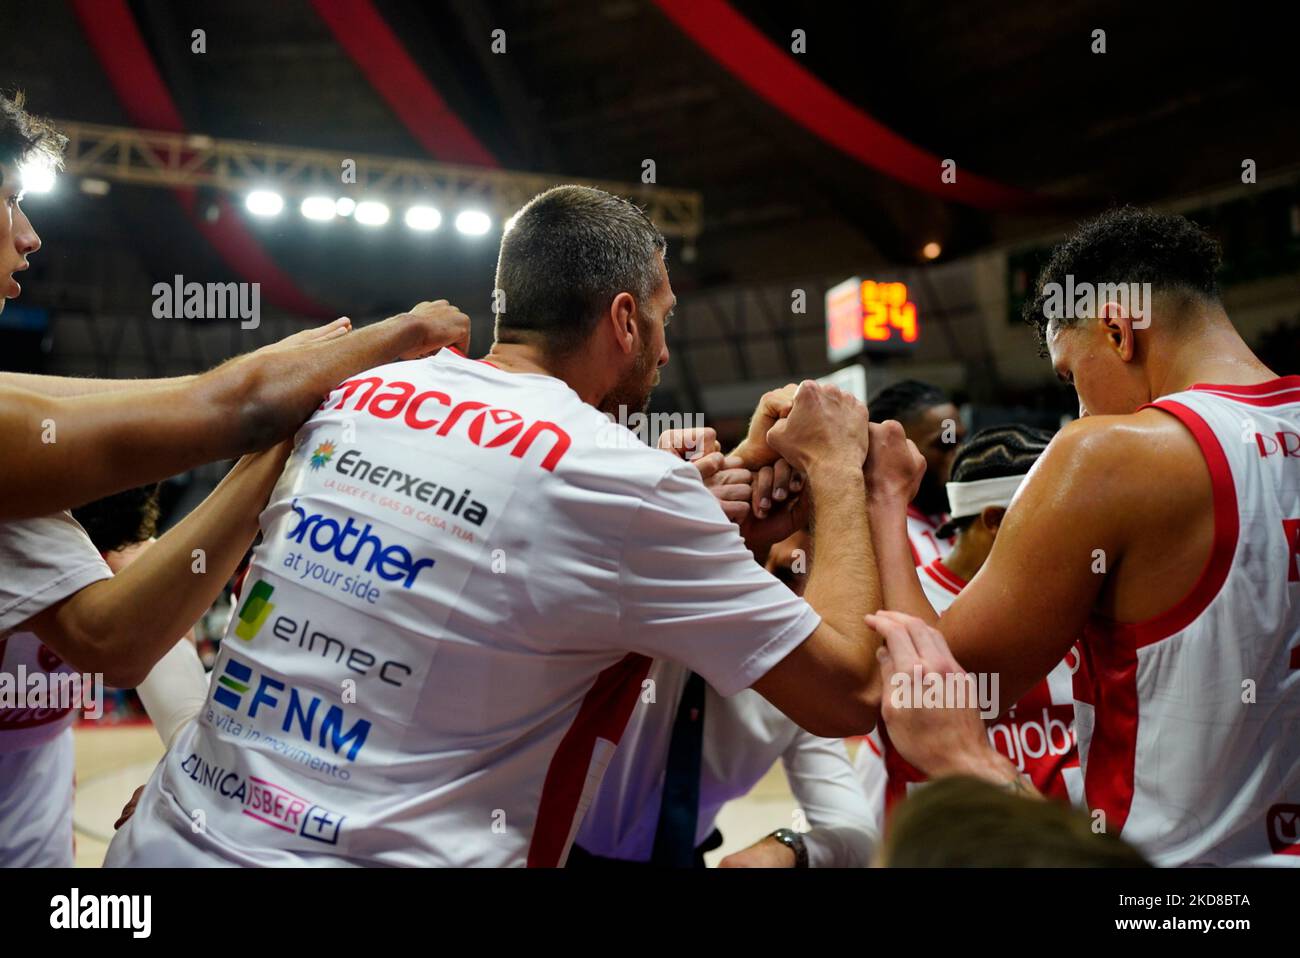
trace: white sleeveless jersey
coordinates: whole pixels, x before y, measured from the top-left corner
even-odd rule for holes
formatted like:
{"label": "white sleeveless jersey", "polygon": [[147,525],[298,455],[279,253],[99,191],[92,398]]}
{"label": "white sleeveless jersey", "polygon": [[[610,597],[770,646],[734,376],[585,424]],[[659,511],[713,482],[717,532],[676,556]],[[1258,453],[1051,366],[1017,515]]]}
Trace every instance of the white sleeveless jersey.
{"label": "white sleeveless jersey", "polygon": [[653,657],[680,660],[728,696],[753,683],[816,629],[817,615],[756,563],[691,464],[645,445],[585,403],[563,381],[542,375],[511,374],[444,350],[433,358],[375,368],[338,386],[307,424],[261,519],[262,536],[216,663],[208,702],[161,761],[133,818],[115,837],[106,864],[227,863],[245,865],[560,865],[637,700]]}
{"label": "white sleeveless jersey", "polygon": [[1076,722],[1088,805],[1104,813],[1104,826],[1139,847],[1158,865],[1300,865],[1300,375],[1249,386],[1197,385],[1151,404],[1177,417],[1195,437],[1208,466],[1213,485],[1215,534],[1210,558],[1190,593],[1163,615],[1138,623],[1112,623],[1093,618],[1079,646],[1081,665],[1075,676]]}

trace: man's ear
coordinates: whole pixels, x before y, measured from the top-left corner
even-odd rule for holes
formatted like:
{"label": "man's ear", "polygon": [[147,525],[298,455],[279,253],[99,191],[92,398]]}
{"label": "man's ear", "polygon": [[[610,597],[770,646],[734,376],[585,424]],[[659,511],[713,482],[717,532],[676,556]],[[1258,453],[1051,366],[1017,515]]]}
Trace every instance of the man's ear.
{"label": "man's ear", "polygon": [[1135,352],[1135,336],[1132,317],[1120,303],[1111,301],[1099,305],[1097,320],[1103,327],[1108,340],[1122,361],[1131,362]]}
{"label": "man's ear", "polygon": [[980,513],[981,521],[993,536],[995,536],[1006,513],[1006,508],[997,506],[986,506]]}
{"label": "man's ear", "polygon": [[635,352],[637,339],[637,308],[635,298],[628,292],[620,292],[612,301],[608,318],[615,340],[624,353],[631,355]]}

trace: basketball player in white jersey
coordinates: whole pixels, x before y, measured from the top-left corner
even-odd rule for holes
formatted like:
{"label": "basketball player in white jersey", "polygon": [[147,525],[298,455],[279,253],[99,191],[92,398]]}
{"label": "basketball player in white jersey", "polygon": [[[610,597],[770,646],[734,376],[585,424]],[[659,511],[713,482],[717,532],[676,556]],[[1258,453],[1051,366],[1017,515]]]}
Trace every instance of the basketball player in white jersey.
{"label": "basketball player in white jersey", "polygon": [[[955,544],[949,555],[920,569],[920,581],[930,605],[941,616],[987,560],[1010,502],[1027,474],[1052,439],[1051,433],[1018,424],[986,428],[971,436],[957,453],[947,491],[952,516],[942,531],[953,534]],[[989,742],[1031,780],[1039,793],[1076,804],[1082,803],[1082,780],[1074,731],[1072,673],[1079,666],[1073,649],[1050,673],[1017,701],[996,703],[1000,714],[986,722]],[[878,814],[891,811],[915,783],[925,781],[925,776],[907,762],[890,743],[883,722],[856,753],[855,766],[868,794],[883,797],[874,807]]]}
{"label": "basketball player in white jersey", "polygon": [[[1300,865],[1300,450],[1300,376],[1278,377],[1256,358],[1233,327],[1218,297],[1218,245],[1185,218],[1125,208],[1087,223],[1056,250],[1040,277],[1027,314],[1041,332],[1057,374],[1079,392],[1081,419],[1061,431],[1015,498],[984,567],[939,620],[920,586],[903,539],[906,504],[921,464],[895,425],[873,432],[869,491],[886,608],[918,617],[886,613],[870,618],[889,641],[885,670],[946,662],[944,640],[962,669],[1000,673],[1002,694],[1013,701],[1056,666],[1079,636],[1080,667],[1075,676],[1076,722],[1087,802],[1102,823],[1162,865]],[[991,749],[971,713],[954,709],[891,709],[886,694],[884,717],[902,754],[930,776],[964,770],[1015,783],[1017,770]],[[1064,308],[1062,290],[1077,298]]]}
{"label": "basketball player in white jersey", "polygon": [[910,379],[891,384],[878,392],[868,403],[872,422],[897,421],[925,458],[926,471],[907,511],[907,531],[915,565],[925,566],[946,555],[953,545],[952,538],[941,530],[948,518],[948,505],[945,488],[950,476],[954,457],[965,436],[965,427],[957,408],[936,386]]}
{"label": "basketball player in white jersey", "polygon": [[[646,445],[610,418],[643,409],[667,355],[664,325],[675,302],[663,260],[664,239],[638,208],[598,190],[570,186],[547,191],[526,204],[503,236],[496,279],[504,300],[493,348],[482,362],[447,351],[432,359],[381,366],[340,384],[308,423],[262,517],[263,534],[218,660],[207,706],[164,757],[108,851],[108,865],[561,865],[656,656],[681,661],[725,696],[751,686],[807,730],[828,738],[863,732],[875,725],[876,639],[863,623],[874,593],[863,469],[869,425],[863,404],[839,390],[805,381],[786,417],[757,440],[809,479],[815,528],[831,529],[802,600],[762,569],[739,534],[690,463]],[[774,514],[748,530],[773,542],[794,531],[790,515]]]}

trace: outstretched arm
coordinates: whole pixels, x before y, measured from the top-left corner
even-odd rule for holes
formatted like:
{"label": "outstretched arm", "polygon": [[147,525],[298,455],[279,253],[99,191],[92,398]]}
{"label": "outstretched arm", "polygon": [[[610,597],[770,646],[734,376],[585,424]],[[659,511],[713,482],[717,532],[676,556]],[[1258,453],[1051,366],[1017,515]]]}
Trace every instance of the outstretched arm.
{"label": "outstretched arm", "polygon": [[273,449],[242,459],[204,502],[113,578],[97,581],[33,617],[23,625],[69,664],[82,671],[102,673],[107,684],[133,688],[211,605],[256,537],[259,515],[280,474],[291,445],[286,441]]}
{"label": "outstretched arm", "polygon": [[0,384],[0,439],[13,466],[0,471],[0,520],[44,515],[179,473],[200,464],[267,447],[293,433],[338,382],[373,365],[426,354],[446,345],[468,346],[468,317],[440,300],[352,333],[339,321],[319,330],[304,331],[273,345],[229,361],[200,376],[149,382],[145,385],[67,396]]}

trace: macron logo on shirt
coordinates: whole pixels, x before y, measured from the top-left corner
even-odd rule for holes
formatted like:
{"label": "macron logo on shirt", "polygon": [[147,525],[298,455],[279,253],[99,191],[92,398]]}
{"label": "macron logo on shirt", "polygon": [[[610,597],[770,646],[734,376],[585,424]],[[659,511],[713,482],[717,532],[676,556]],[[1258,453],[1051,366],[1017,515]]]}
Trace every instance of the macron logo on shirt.
{"label": "macron logo on shirt", "polygon": [[[434,430],[433,435],[445,437],[459,424],[466,423],[459,435],[477,446],[488,449],[509,447],[510,456],[522,459],[539,439],[538,451],[546,450],[538,464],[547,471],[553,471],[572,444],[570,435],[555,423],[541,420],[529,423],[518,412],[490,407],[487,403],[471,400],[454,402],[448,394],[437,390],[418,391],[413,383],[397,380],[384,380],[379,375],[349,379],[335,388],[340,394],[335,404],[321,407],[331,410],[352,409],[380,419],[397,419],[413,430]],[[443,412],[438,407],[445,407],[446,419],[435,418],[433,414]]]}

